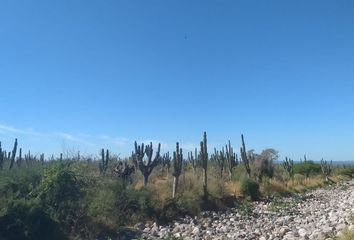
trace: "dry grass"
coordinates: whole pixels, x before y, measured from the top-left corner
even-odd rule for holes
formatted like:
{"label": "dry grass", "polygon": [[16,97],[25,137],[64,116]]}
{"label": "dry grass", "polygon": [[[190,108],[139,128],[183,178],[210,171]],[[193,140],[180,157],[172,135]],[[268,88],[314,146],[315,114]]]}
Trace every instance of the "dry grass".
{"label": "dry grass", "polygon": [[306,190],[311,189],[322,186],[324,183],[323,177],[319,176],[315,176],[307,178],[298,176],[297,179],[295,176],[293,180],[291,180],[287,181],[286,183],[287,189],[288,187],[291,191],[298,192],[302,192]]}
{"label": "dry grass", "polygon": [[239,181],[230,181],[225,183],[225,192],[231,195],[237,196],[241,196],[242,195],[241,192],[241,185]]}
{"label": "dry grass", "polygon": [[[275,178],[263,181],[260,185],[260,191],[263,196],[272,195],[277,195],[284,196],[294,192],[301,192],[319,187],[324,186],[325,182],[322,176],[314,176],[307,178],[301,174],[296,174],[293,179]],[[149,179],[148,188],[162,204],[164,203],[172,197],[172,190],[173,176],[168,175],[159,169],[155,169]],[[240,180],[229,181],[225,178],[223,182],[220,180],[217,173],[213,171],[208,171],[208,189],[210,194],[216,197],[231,196],[242,197],[240,184]],[[188,195],[193,194],[198,195],[202,195],[202,170],[198,168],[196,172],[191,169],[182,173],[179,179],[178,195]],[[134,175],[134,187],[139,189],[143,187],[141,172]],[[336,183],[342,179],[338,176],[332,176],[331,180]]]}
{"label": "dry grass", "polygon": [[335,238],[337,240],[353,240],[354,238],[354,230],[349,230],[347,229],[343,231],[341,235]]}

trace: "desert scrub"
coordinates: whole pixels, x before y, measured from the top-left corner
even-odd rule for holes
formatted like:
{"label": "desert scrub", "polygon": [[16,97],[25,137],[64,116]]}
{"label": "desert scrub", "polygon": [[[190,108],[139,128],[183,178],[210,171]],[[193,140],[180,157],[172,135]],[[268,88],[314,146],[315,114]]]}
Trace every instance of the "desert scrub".
{"label": "desert scrub", "polygon": [[110,225],[115,225],[116,227],[133,224],[139,221],[143,221],[157,218],[157,208],[159,204],[155,202],[150,192],[145,189],[140,189],[126,188],[118,181],[110,181],[106,180],[105,182],[98,183],[94,191],[90,193],[88,210],[91,217],[98,219],[102,222],[105,222]]}
{"label": "desert scrub", "polygon": [[241,214],[246,216],[251,214],[253,211],[253,207],[252,203],[246,200],[244,201],[242,201],[238,207],[237,207]]}
{"label": "desert scrub", "polygon": [[251,200],[258,200],[260,196],[259,185],[257,182],[249,178],[244,178],[241,182],[241,193],[245,196],[247,196],[251,198]]}

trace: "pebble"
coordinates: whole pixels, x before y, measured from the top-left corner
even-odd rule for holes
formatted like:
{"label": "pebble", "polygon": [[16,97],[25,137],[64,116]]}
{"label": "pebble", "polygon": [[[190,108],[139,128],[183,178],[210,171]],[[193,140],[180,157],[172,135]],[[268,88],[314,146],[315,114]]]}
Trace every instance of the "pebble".
{"label": "pebble", "polygon": [[198,217],[189,217],[179,220],[168,226],[159,226],[155,223],[151,226],[141,223],[139,223],[134,227],[141,232],[143,239],[169,238],[173,237],[193,240],[206,239],[242,239],[249,240],[253,239],[266,240],[278,240],[282,239],[295,240],[301,239],[318,240],[325,240],[332,236],[339,235],[344,228],[354,229],[352,222],[352,216],[354,213],[354,180],[350,180],[352,181],[335,184],[333,186],[310,191],[305,194],[300,194],[290,197],[280,199],[283,203],[278,209],[276,204],[272,207],[271,201],[253,203],[252,213],[248,215],[244,215],[237,209],[231,209],[223,213],[210,211],[204,212]]}

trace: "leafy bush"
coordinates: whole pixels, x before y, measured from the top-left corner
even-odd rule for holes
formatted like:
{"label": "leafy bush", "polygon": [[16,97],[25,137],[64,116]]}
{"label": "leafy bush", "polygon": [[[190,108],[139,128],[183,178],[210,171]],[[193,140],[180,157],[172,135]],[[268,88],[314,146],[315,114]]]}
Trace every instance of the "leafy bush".
{"label": "leafy bush", "polygon": [[181,194],[178,195],[174,198],[167,201],[162,208],[159,217],[159,221],[163,222],[165,223],[170,221],[179,217],[182,217],[186,215],[193,216],[197,215],[200,213],[202,205],[202,195],[195,194],[191,192],[187,193]]}
{"label": "leafy bush", "polygon": [[44,174],[41,182],[37,188],[30,195],[38,199],[45,212],[49,214],[51,218],[59,222],[65,226],[63,227],[72,227],[79,216],[79,199],[83,196],[83,192],[81,188],[83,184],[77,177],[73,171],[71,171],[68,163],[58,162],[46,170]]}
{"label": "leafy bush", "polygon": [[260,196],[259,185],[256,181],[253,180],[248,178],[244,178],[241,182],[241,193],[247,196],[251,197],[252,200],[258,200]]}
{"label": "leafy bush", "polygon": [[29,193],[40,183],[42,172],[39,168],[27,167],[26,168],[16,169],[9,171],[0,171],[0,198],[10,201],[14,199],[25,198],[29,198]]}
{"label": "leafy bush", "polygon": [[58,223],[54,221],[44,212],[36,201],[16,200],[9,205],[6,209],[6,213],[0,217],[0,239],[5,239],[9,240],[16,239],[32,240],[41,239],[51,239],[55,240],[66,239],[66,237],[60,229]]}
{"label": "leafy bush", "polygon": [[297,174],[301,174],[306,176],[307,177],[311,176],[312,175],[320,174],[321,172],[321,168],[320,164],[315,163],[311,160],[309,160],[307,161],[302,162],[295,164],[294,165],[294,173]]}
{"label": "leafy bush", "polygon": [[259,182],[261,182],[263,177],[273,178],[275,167],[274,162],[278,157],[278,152],[275,150],[270,148],[262,151],[261,154],[256,154],[252,152],[251,153],[254,159],[251,163],[252,170],[251,171],[254,176],[257,180]]}
{"label": "leafy bush", "polygon": [[95,192],[92,192],[88,208],[90,216],[100,219],[104,219],[111,224],[119,226],[135,223],[135,222],[157,217],[157,210],[156,212],[157,205],[154,201],[150,192],[144,189],[141,190],[126,188],[118,181],[111,182],[107,180],[98,184]]}
{"label": "leafy bush", "polygon": [[337,174],[349,177],[350,178],[352,178],[354,174],[354,167],[347,167],[339,169],[335,172],[337,172]]}

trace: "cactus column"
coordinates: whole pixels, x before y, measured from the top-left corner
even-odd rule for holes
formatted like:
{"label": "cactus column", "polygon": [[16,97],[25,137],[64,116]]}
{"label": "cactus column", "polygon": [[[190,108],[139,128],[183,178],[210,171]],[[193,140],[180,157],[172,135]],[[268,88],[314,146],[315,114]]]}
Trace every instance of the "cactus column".
{"label": "cactus column", "polygon": [[244,139],[244,137],[242,133],[241,135],[242,147],[240,148],[241,158],[246,170],[247,174],[250,179],[251,176],[251,171],[249,163],[249,159],[247,155]]}
{"label": "cactus column", "polygon": [[[143,142],[142,145],[138,146],[137,142],[135,142],[135,153],[133,154],[133,158],[134,160],[137,164],[139,169],[143,175],[144,177],[144,185],[146,188],[148,181],[148,179],[153,169],[160,163],[161,159],[160,154],[160,149],[161,145],[159,142],[158,146],[158,150],[157,151],[154,159],[152,159],[153,153],[152,141],[151,143],[150,141],[150,145],[146,146],[144,150],[144,146]],[[146,154],[147,158],[147,162],[143,161],[144,156]]]}
{"label": "cactus column", "polygon": [[285,160],[284,160],[282,165],[285,170],[286,170],[289,175],[290,178],[293,178],[294,172],[294,165],[293,160],[290,160],[292,159],[286,157]]}
{"label": "cactus column", "polygon": [[99,166],[100,174],[105,174],[108,166],[109,156],[109,152],[107,148],[106,152],[106,156],[105,157],[105,153],[104,149],[101,149],[101,163],[99,163]]}
{"label": "cactus column", "polygon": [[322,158],[320,164],[321,164],[321,168],[323,175],[325,178],[326,182],[330,181],[329,180],[329,177],[332,171],[332,160],[329,164],[325,159],[325,162]]}
{"label": "cactus column", "polygon": [[238,159],[237,155],[233,152],[233,148],[231,146],[230,139],[228,142],[228,145],[225,146],[226,150],[226,157],[227,165],[229,172],[229,178],[231,181],[232,173],[233,168],[238,165]]}
{"label": "cactus column", "polygon": [[3,169],[4,155],[6,155],[6,153],[4,154],[3,150],[2,152],[1,141],[0,144],[0,170],[2,170]]}
{"label": "cactus column", "polygon": [[18,143],[17,142],[17,137],[15,140],[14,147],[12,151],[11,160],[9,169],[11,170],[12,169],[15,162],[16,153],[17,151],[17,147]]}
{"label": "cactus column", "polygon": [[173,189],[172,198],[174,198],[177,192],[178,185],[179,181],[179,176],[181,175],[182,169],[182,164],[183,158],[182,149],[179,148],[179,144],[177,141],[176,146],[176,151],[174,152],[173,159],[173,168],[174,166],[173,173],[172,173],[174,177],[173,184]]}
{"label": "cactus column", "polygon": [[208,161],[207,142],[207,136],[206,132],[204,132],[203,139],[204,140],[200,142],[200,161],[202,165],[203,171],[203,189],[204,197],[205,201],[208,197],[207,184],[207,175]]}

